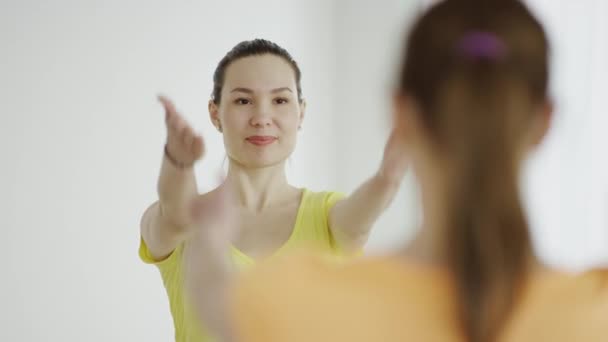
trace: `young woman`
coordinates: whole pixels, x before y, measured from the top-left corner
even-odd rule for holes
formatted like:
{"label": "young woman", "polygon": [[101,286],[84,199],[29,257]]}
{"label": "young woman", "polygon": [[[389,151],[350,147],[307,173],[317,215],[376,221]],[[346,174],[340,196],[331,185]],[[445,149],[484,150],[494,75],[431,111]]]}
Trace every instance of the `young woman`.
{"label": "young woman", "polygon": [[[238,228],[230,238],[231,263],[241,267],[253,264],[254,260],[265,258],[299,248],[315,249],[320,253],[345,255],[361,249],[375,220],[392,200],[406,169],[405,157],[395,149],[400,145],[389,139],[384,159],[378,171],[347,198],[335,192],[315,192],[290,185],[285,176],[285,162],[294,150],[298,131],[302,124],[306,105],[302,97],[300,69],[288,52],[272,42],[257,39],[237,44],[220,62],[214,74],[214,88],[209,110],[211,121],[222,135],[229,162],[227,177],[217,189],[205,194],[197,193],[196,178],[192,167],[204,154],[204,141],[185,121],[168,98],[159,97],[166,111],[167,138],[158,186],[159,200],[148,208],[142,217],[140,255],[144,261],[158,266],[168,294],[175,327],[176,341],[205,341],[210,338],[193,314],[192,308],[183,292],[184,268],[191,253],[205,254],[215,250],[191,238],[197,234],[210,232],[221,209],[215,205],[220,200],[230,210],[225,213],[238,223]],[[212,294],[215,285],[208,280],[200,294]],[[215,315],[210,315],[207,320],[214,320]]]}

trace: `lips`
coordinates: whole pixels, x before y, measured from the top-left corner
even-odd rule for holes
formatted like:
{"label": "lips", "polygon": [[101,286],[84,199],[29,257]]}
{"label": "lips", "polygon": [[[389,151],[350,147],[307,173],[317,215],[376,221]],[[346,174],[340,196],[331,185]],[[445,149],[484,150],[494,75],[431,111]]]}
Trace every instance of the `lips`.
{"label": "lips", "polygon": [[268,145],[272,143],[277,140],[277,138],[273,136],[251,136],[246,138],[247,141],[257,146],[263,146]]}

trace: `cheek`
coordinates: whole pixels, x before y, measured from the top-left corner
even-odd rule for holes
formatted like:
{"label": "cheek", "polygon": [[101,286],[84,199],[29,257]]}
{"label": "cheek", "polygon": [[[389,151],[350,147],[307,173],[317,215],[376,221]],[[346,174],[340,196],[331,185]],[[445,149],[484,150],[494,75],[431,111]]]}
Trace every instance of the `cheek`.
{"label": "cheek", "polygon": [[247,123],[249,116],[248,112],[244,109],[235,109],[231,110],[227,110],[221,114],[223,125],[232,129],[237,129],[243,125]]}
{"label": "cheek", "polygon": [[277,122],[283,130],[288,131],[296,130],[300,124],[299,114],[299,110],[290,108],[285,110],[285,111],[278,114],[276,120]]}

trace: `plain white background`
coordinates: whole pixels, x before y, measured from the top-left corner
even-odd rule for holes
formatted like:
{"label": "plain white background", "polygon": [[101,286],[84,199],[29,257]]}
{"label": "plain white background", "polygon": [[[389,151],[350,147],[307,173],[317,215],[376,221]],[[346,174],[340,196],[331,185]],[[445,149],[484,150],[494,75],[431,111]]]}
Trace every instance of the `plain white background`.
{"label": "plain white background", "polygon": [[[143,209],[155,199],[155,185],[164,137],[162,112],[154,97],[159,91],[172,97],[191,123],[205,135],[209,155],[197,168],[201,190],[209,189],[224,159],[221,137],[209,123],[206,107],[212,85],[211,76],[218,61],[238,41],[260,37],[273,40],[288,49],[302,66],[304,94],[308,101],[307,117],[287,173],[294,184],[317,190],[334,189],[349,192],[376,170],[390,125],[390,92],[405,30],[424,1],[280,1],[73,1],[1,1],[0,12],[0,102],[2,109],[0,124],[1,178],[0,217],[3,269],[0,285],[0,341],[171,341],[174,335],[166,297],[157,269],[141,263],[137,256],[139,219]],[[558,108],[552,132],[530,164],[524,190],[539,250],[544,259],[562,267],[577,268],[608,261],[608,136],[603,132],[608,123],[603,95],[606,91],[608,48],[608,26],[602,19],[608,11],[605,0],[566,1],[531,0],[532,5],[546,23],[554,45],[554,77],[552,87]],[[419,217],[416,190],[410,174],[394,204],[379,221],[367,246],[370,252],[386,251],[403,243],[414,231]]]}

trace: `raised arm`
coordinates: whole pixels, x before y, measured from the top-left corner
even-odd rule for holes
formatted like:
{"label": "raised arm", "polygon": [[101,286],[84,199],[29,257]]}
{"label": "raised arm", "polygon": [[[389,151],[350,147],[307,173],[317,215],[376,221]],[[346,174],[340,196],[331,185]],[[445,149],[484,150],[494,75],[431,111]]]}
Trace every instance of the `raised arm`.
{"label": "raised arm", "polygon": [[193,164],[203,156],[204,146],[202,137],[194,132],[192,128],[176,110],[172,102],[164,97],[158,97],[165,110],[165,119],[167,130],[167,137],[161,169],[157,185],[159,199],[145,211],[141,220],[141,234],[151,254],[158,259],[162,259],[174,250],[179,243],[192,231],[193,224],[190,210],[193,201],[198,195],[196,180],[193,168]]}
{"label": "raised arm", "polygon": [[341,248],[346,251],[356,251],[363,247],[367,239],[372,226],[385,209],[389,206],[399,188],[407,167],[407,158],[404,152],[402,134],[395,129],[391,134],[385,147],[382,163],[378,171],[355,190],[351,195],[340,201],[331,209],[329,218],[330,226],[334,238]]}

